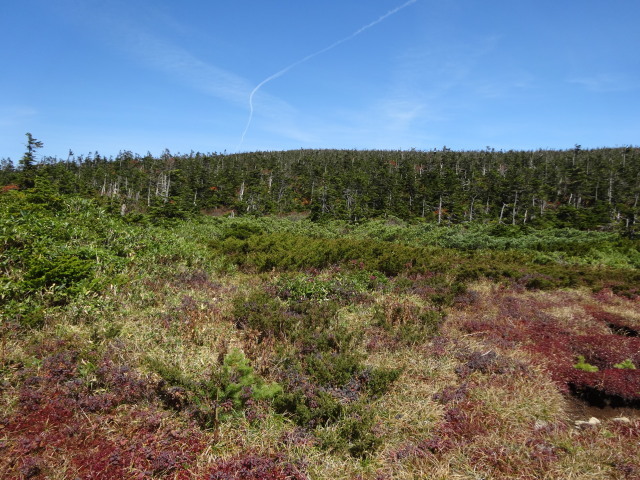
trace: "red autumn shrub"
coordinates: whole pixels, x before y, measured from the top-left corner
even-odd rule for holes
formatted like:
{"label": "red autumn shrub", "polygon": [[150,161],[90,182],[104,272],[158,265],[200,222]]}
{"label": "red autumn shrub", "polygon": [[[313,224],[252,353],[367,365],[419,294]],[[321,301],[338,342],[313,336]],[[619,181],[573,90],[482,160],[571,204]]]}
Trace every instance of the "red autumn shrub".
{"label": "red autumn shrub", "polygon": [[577,355],[583,355],[588,363],[596,366],[601,369],[609,368],[628,359],[632,361],[635,365],[640,366],[640,338],[632,337],[624,337],[613,335],[590,335],[588,336],[573,336],[570,340],[570,346],[572,351]]}
{"label": "red autumn shrub", "polygon": [[116,478],[155,478],[169,475],[175,479],[193,478],[187,467],[206,446],[201,432],[194,427],[178,424],[154,405],[155,397],[152,383],[127,366],[119,364],[107,356],[98,361],[98,366],[90,380],[80,373],[78,354],[57,344],[44,359],[40,369],[25,369],[17,378],[22,381],[16,410],[10,417],[0,418],[3,435],[1,446],[0,469],[7,478],[46,478],[54,473],[71,478],[111,479]]}
{"label": "red autumn shrub", "polygon": [[615,333],[619,335],[632,336],[639,336],[640,324],[637,320],[630,319],[615,313],[605,311],[596,306],[589,305],[585,307],[585,311],[595,320],[606,325]]}
{"label": "red autumn shrub", "polygon": [[[635,324],[621,316],[606,312],[597,307],[589,306],[584,308],[593,317],[594,325],[605,323],[612,330],[612,334],[579,335],[575,332],[585,330],[584,323],[578,330],[574,324],[560,321],[542,311],[542,306],[530,300],[509,296],[497,296],[493,303],[497,305],[498,315],[490,321],[483,319],[471,319],[464,322],[463,329],[469,333],[483,333],[486,339],[496,345],[506,342],[513,342],[530,352],[549,372],[552,378],[564,392],[575,394],[600,405],[607,404],[635,405],[640,402],[640,389],[637,385],[638,370],[614,368],[614,366],[628,360],[640,368],[640,338],[627,334]],[[499,373],[501,369],[490,365],[489,359],[470,358],[459,367],[460,373],[477,370],[481,371],[494,369],[493,373]],[[585,362],[598,368],[600,372],[586,372],[575,367],[580,355]]]}
{"label": "red autumn shrub", "polygon": [[282,455],[275,455],[271,456],[251,454],[247,454],[227,460],[221,461],[211,468],[207,477],[208,480],[308,480],[307,475],[303,473],[300,466],[288,460]]}
{"label": "red autumn shrub", "polygon": [[19,186],[14,184],[10,184],[0,187],[0,193],[5,193],[12,190],[18,190],[19,188]]}

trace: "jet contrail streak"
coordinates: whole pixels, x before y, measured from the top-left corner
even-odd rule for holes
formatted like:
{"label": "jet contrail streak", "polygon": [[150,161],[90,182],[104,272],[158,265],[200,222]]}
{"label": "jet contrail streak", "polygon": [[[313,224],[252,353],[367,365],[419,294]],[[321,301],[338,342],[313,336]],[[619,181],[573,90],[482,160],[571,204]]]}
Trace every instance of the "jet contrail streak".
{"label": "jet contrail streak", "polygon": [[390,16],[416,2],[418,0],[409,0],[403,4],[389,11],[374,21],[360,28],[350,35],[335,42],[326,47],[311,54],[293,63],[265,79],[256,86],[250,93],[249,100],[250,111],[248,120],[239,144],[236,150],[238,151],[242,145],[247,132],[250,126],[254,112],[253,101],[253,97],[259,89],[267,83],[283,75],[293,68],[346,42],[352,39],[368,29],[380,23]]}

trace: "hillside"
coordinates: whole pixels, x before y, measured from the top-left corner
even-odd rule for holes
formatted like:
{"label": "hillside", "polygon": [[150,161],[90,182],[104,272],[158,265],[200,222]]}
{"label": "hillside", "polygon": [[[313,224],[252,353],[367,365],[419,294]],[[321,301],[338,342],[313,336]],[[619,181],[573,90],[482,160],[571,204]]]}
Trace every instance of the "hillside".
{"label": "hillside", "polygon": [[2,169],[0,201],[0,477],[10,479],[156,479],[451,479],[632,479],[640,477],[640,461],[635,446],[640,440],[640,367],[639,240],[635,238],[640,154],[637,148],[582,150],[560,152],[368,152],[310,151],[145,157],[124,153],[112,160],[94,156]]}

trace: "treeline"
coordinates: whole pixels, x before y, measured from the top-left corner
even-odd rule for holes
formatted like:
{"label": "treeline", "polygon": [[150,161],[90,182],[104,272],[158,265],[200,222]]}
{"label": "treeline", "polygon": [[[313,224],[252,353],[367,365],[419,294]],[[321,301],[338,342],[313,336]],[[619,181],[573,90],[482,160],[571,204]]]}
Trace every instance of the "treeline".
{"label": "treeline", "polygon": [[[640,147],[584,149],[577,145],[568,150],[506,151],[453,151],[447,148],[430,151],[303,150],[233,154],[224,153],[175,155],[167,151],[158,157],[137,155],[125,150],[113,159],[94,154],[61,159],[46,157],[36,164],[28,161],[30,176],[46,177],[61,193],[98,195],[122,213],[152,211],[169,216],[178,216],[190,211],[237,215],[266,215],[305,212],[314,220],[339,219],[356,222],[369,218],[394,216],[405,220],[452,224],[474,222],[541,227],[570,227],[582,229],[618,229],[633,234],[637,227],[640,191]],[[0,172],[0,186],[19,185],[27,168],[23,163],[16,169],[10,161],[3,160]]]}

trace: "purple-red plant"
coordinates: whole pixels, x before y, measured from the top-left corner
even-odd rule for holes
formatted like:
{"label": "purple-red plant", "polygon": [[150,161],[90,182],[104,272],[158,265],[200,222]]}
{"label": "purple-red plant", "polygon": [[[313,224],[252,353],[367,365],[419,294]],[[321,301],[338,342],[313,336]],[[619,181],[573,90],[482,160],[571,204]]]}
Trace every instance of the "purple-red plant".
{"label": "purple-red plant", "polygon": [[19,387],[17,408],[11,417],[0,419],[4,439],[1,445],[0,470],[6,478],[45,478],[53,472],[62,476],[97,479],[161,477],[167,475],[179,480],[193,477],[187,468],[206,446],[202,433],[196,428],[177,423],[155,405],[154,384],[129,367],[117,363],[107,355],[100,359],[91,379],[81,374],[79,354],[60,344],[43,359],[41,369],[25,369],[17,378],[23,382]]}
{"label": "purple-red plant", "polygon": [[[502,342],[514,342],[530,352],[549,372],[562,391],[580,396],[598,405],[612,404],[633,406],[640,404],[639,370],[613,367],[626,361],[640,367],[640,338],[615,334],[612,325],[619,329],[624,328],[631,329],[630,324],[625,318],[591,306],[585,307],[594,323],[594,330],[599,331],[596,327],[603,322],[613,330],[611,334],[577,334],[570,325],[566,326],[543,311],[545,304],[539,304],[529,298],[518,298],[507,296],[496,296],[494,301],[500,313],[492,321],[469,319],[462,326],[468,333],[481,333],[497,347]],[[471,371],[500,371],[500,367],[494,364],[490,359],[471,354],[457,370],[463,377]],[[598,367],[599,371],[588,372],[575,367],[580,356],[589,364]]]}
{"label": "purple-red plant", "polygon": [[303,473],[302,466],[296,464],[287,459],[282,455],[272,455],[272,456],[253,454],[249,453],[244,455],[221,461],[214,465],[209,471],[206,479],[211,480],[307,480],[308,476]]}

